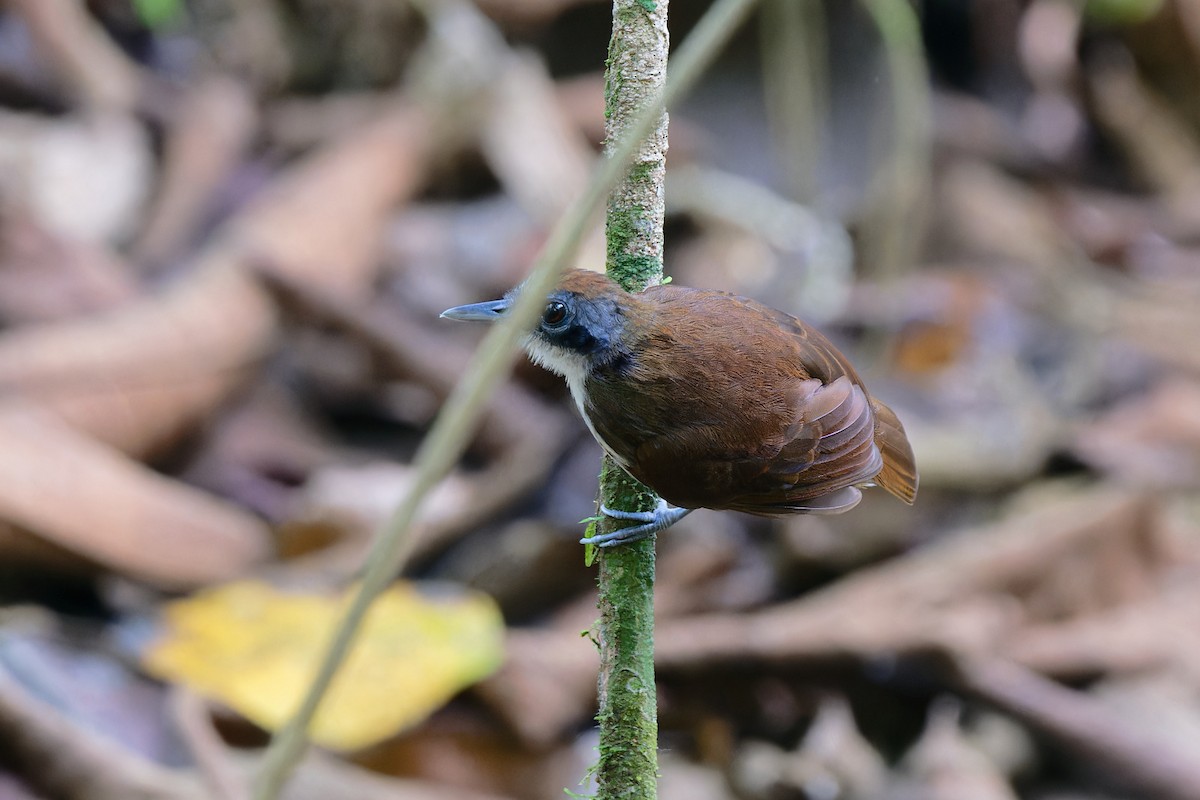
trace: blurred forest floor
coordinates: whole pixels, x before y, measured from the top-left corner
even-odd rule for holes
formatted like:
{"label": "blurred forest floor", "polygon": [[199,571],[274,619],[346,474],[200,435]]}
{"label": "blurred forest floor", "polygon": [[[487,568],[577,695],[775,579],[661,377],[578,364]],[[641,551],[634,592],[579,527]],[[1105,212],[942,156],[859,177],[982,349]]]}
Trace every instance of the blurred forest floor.
{"label": "blurred forest floor", "polygon": [[[1116,800],[1200,800],[1200,57],[1200,5],[1190,0],[923,0],[920,52],[879,34],[888,4],[771,0],[671,119],[666,271],[680,284],[739,291],[809,319],[841,343],[910,430],[922,491],[911,511],[879,491],[848,516],[771,521],[700,511],[659,539],[658,632],[663,800]],[[411,455],[477,345],[480,330],[437,320],[442,308],[497,297],[520,280],[561,210],[579,192],[600,147],[609,6],[582,0],[87,0],[7,0],[0,20],[0,798],[241,798],[268,731],[288,718],[378,526],[411,482]],[[421,515],[415,557],[379,606],[313,733],[319,744],[285,792],[289,798],[556,798],[578,789],[594,754],[593,576],[576,541],[594,504],[599,452],[555,378],[523,363],[490,404],[468,459],[433,494]],[[674,3],[673,40],[682,41],[706,4]],[[597,227],[577,261],[599,268],[604,244]]]}

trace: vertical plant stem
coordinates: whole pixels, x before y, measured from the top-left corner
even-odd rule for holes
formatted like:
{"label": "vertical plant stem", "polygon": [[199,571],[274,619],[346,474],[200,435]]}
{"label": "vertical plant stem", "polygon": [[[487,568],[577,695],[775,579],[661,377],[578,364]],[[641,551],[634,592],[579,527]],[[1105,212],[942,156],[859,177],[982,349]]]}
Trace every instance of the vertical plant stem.
{"label": "vertical plant stem", "polygon": [[[653,538],[603,551],[599,561],[598,586],[600,664],[598,721],[600,726],[599,762],[596,774],[600,798],[654,799],[657,793],[657,715],[653,655],[655,543]],[[636,143],[636,154],[624,179],[610,192],[606,214],[607,272],[628,291],[639,291],[662,280],[665,161],[668,119],[663,108],[653,129]],[[666,81],[669,38],[667,27],[668,0],[613,0],[613,26],[606,72],[606,153],[625,137],[639,114],[659,103]],[[657,497],[606,456],[601,471],[601,500],[608,507],[632,511],[653,510]],[[613,520],[605,519],[601,527],[610,527]]]}

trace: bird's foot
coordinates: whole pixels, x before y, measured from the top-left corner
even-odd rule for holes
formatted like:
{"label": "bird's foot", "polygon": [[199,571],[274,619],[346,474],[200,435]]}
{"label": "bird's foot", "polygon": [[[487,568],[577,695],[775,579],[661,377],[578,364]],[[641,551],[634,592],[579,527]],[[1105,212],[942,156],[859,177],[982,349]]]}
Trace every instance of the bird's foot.
{"label": "bird's foot", "polygon": [[692,511],[692,509],[673,507],[660,498],[657,505],[653,511],[633,512],[614,510],[602,505],[599,511],[604,515],[614,519],[642,523],[608,533],[581,539],[579,543],[595,545],[601,547],[610,547],[649,538],[672,525]]}

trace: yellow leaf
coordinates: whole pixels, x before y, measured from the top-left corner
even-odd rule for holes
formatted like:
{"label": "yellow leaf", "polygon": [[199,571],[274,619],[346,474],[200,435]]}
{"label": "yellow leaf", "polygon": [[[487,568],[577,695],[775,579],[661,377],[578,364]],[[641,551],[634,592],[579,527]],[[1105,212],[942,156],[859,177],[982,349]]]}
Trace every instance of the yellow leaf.
{"label": "yellow leaf", "polygon": [[[503,621],[491,598],[477,593],[457,593],[452,599],[438,599],[421,593],[413,584],[397,584],[379,596],[365,619],[356,642],[324,700],[309,732],[316,743],[342,751],[368,746],[420,721],[462,689],[493,672],[502,660]],[[260,726],[273,731],[286,722],[297,708],[349,598],[283,592],[261,582],[242,581],[215,588],[166,606],[166,634],[143,655],[145,669],[163,679],[180,682],[229,706]]]}

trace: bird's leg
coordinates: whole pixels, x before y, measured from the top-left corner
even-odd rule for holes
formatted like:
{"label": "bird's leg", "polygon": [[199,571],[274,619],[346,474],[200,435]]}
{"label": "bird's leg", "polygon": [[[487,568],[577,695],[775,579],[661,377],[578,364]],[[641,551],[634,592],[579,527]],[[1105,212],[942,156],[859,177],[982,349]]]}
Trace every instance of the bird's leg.
{"label": "bird's leg", "polygon": [[669,527],[692,511],[692,509],[673,507],[660,498],[657,505],[653,511],[631,512],[611,509],[601,505],[600,512],[606,516],[619,520],[638,522],[642,524],[624,528],[609,533],[580,539],[580,543],[608,547],[648,538]]}

